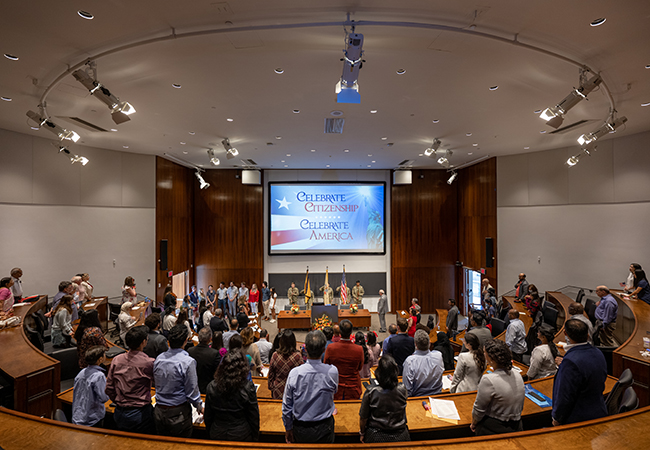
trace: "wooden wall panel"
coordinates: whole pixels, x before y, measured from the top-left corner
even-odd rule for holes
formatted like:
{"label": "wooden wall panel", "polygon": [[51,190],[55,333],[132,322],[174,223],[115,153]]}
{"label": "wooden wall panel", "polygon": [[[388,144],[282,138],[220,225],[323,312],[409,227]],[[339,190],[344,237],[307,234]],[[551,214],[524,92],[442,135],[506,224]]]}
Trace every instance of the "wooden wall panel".
{"label": "wooden wall panel", "polygon": [[[193,184],[196,184],[193,171],[163,158],[156,157],[156,274],[157,300],[161,302],[164,289],[168,282],[167,271],[161,270],[158,262],[160,258],[160,249],[159,244],[162,239],[168,239],[168,269],[177,274],[190,269],[190,283],[194,276],[192,268],[194,260],[193,222],[194,218],[193,205]],[[175,293],[180,296],[184,293]]]}
{"label": "wooden wall panel", "polygon": [[455,266],[457,251],[458,228],[457,199],[457,184],[447,185],[448,174],[442,170],[413,170],[413,184],[405,185],[391,186],[391,289],[390,297],[393,310],[408,308],[412,297],[418,298],[425,313],[440,308],[446,307],[447,299],[455,297]]}
{"label": "wooden wall panel", "polygon": [[196,285],[206,288],[210,284],[217,286],[220,281],[234,281],[237,285],[243,281],[249,286],[254,283],[261,287],[263,272],[264,249],[263,236],[265,222],[263,214],[263,187],[255,185],[242,185],[240,170],[208,170],[203,173],[203,178],[211,185],[208,189],[200,190],[198,184],[194,182],[194,206],[195,222],[194,239],[196,278]]}
{"label": "wooden wall panel", "polygon": [[466,266],[478,270],[485,267],[486,263],[485,244],[485,237],[492,237],[494,241],[494,267],[485,269],[485,275],[493,286],[497,289],[497,270],[496,266],[497,258],[497,231],[496,208],[497,195],[496,188],[496,157],[461,170],[457,179],[458,187],[458,196],[459,252],[458,259]]}

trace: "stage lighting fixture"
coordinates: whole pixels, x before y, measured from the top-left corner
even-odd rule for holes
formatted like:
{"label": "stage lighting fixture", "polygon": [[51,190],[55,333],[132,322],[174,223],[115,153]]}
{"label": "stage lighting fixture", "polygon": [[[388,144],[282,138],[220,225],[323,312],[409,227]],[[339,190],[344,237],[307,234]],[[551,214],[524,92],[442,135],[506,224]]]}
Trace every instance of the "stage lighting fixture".
{"label": "stage lighting fixture", "polygon": [[457,177],[457,175],[458,175],[456,171],[452,171],[452,175],[449,178],[447,182],[447,184],[451,185]]}
{"label": "stage lighting fixture", "polygon": [[239,153],[237,149],[231,146],[231,145],[228,138],[226,138],[221,142],[226,152],[227,159],[232,159],[238,155]]}
{"label": "stage lighting fixture", "polygon": [[430,148],[425,149],[424,154],[429,157],[433,157],[437,156],[435,154],[441,144],[441,141],[437,138],[435,138]]}
{"label": "stage lighting fixture", "polygon": [[617,119],[610,118],[598,129],[590,133],[581,135],[578,139],[578,143],[584,148],[593,148],[597,139],[609,133],[613,133],[622,125],[627,122],[627,118],[624,116]]}
{"label": "stage lighting fixture", "polygon": [[59,153],[64,155],[70,159],[71,164],[80,163],[84,167],[89,161],[89,159],[83,156],[78,155],[71,153],[67,147],[62,145],[52,144],[58,149]]}
{"label": "stage lighting fixture", "polygon": [[201,170],[199,169],[197,169],[195,173],[195,175],[197,178],[200,184],[200,188],[201,190],[206,189],[210,187],[210,184],[205,181],[201,175]]}
{"label": "stage lighting fixture", "polygon": [[566,113],[583,99],[603,81],[600,75],[596,75],[590,80],[582,80],[579,88],[573,90],[559,103],[554,107],[545,109],[539,116],[548,123],[546,124],[557,129],[562,123]]}
{"label": "stage lighting fixture", "polygon": [[344,51],[344,56],[341,60],[344,62],[342,75],[335,88],[335,92],[337,95],[337,103],[345,103],[360,104],[360,98],[358,80],[359,71],[364,61],[362,60],[363,52],[362,48],[364,39],[363,35],[355,32],[352,26],[352,33],[346,35],[346,48]]}
{"label": "stage lighting fixture", "polygon": [[572,167],[576,165],[579,161],[580,155],[573,155],[575,156],[571,156],[567,161],[567,165],[570,167]]}
{"label": "stage lighting fixture", "polygon": [[66,129],[56,124],[49,119],[31,110],[26,113],[26,115],[41,126],[50,131],[58,136],[60,140],[66,139],[71,141],[76,142],[80,139],[80,136],[74,131]]}
{"label": "stage lighting fixture", "polygon": [[[111,111],[112,120],[117,124],[120,124],[130,120],[128,116],[136,112],[135,108],[128,102],[121,101],[104,86],[82,69],[77,69],[72,75],[91,92],[89,93],[107,105]],[[96,70],[94,64],[90,64],[90,68],[96,76]]]}
{"label": "stage lighting fixture", "polygon": [[435,152],[434,157],[437,157],[437,162],[441,165],[446,168],[450,167],[449,157],[454,153],[450,150],[446,149],[447,150],[439,150]]}
{"label": "stage lighting fixture", "polygon": [[215,156],[214,149],[208,149],[207,153],[208,153],[211,165],[217,166],[220,164],[220,160]]}

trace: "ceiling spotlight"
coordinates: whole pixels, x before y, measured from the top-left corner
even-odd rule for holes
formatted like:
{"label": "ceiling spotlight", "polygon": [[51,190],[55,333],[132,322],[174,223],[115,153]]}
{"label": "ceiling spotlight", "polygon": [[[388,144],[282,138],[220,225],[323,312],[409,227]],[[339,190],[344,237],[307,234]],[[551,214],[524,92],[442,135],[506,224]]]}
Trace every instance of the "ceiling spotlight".
{"label": "ceiling spotlight", "polygon": [[88,158],[78,155],[72,154],[67,147],[59,144],[53,144],[58,149],[59,153],[64,155],[70,159],[71,164],[80,163],[83,167],[89,162]]}
{"label": "ceiling spotlight", "polygon": [[548,123],[546,124],[556,129],[562,124],[565,114],[582,100],[603,81],[599,74],[595,76],[590,80],[586,80],[586,76],[582,73],[580,87],[571,91],[563,100],[554,107],[545,109],[539,116]]}
{"label": "ceiling spotlight", "polygon": [[210,187],[210,184],[205,181],[201,175],[201,169],[199,169],[197,168],[195,175],[198,180],[200,184],[200,189],[202,190],[206,189]]}
{"label": "ceiling spotlight", "polygon": [[29,118],[36,122],[40,126],[45,128],[58,136],[60,140],[70,140],[76,143],[81,137],[74,131],[66,129],[54,123],[47,118],[41,116],[41,115],[30,110],[26,114]]}
{"label": "ceiling spotlight", "polygon": [[90,62],[88,65],[93,74],[92,78],[86,71],[80,69],[76,70],[72,75],[89,90],[90,94],[94,96],[108,106],[111,111],[112,119],[116,124],[120,124],[130,120],[128,116],[136,112],[135,108],[128,102],[121,101],[104,86],[96,80],[96,66],[94,62]]}
{"label": "ceiling spotlight", "polygon": [[210,162],[212,165],[217,166],[220,164],[220,160],[215,156],[214,149],[208,149],[207,152],[209,156]]}
{"label": "ceiling spotlight", "polygon": [[578,143],[580,144],[583,149],[594,149],[596,140],[605,135],[609,133],[613,133],[622,125],[627,122],[627,118],[624,116],[614,120],[612,122],[610,117],[600,128],[590,133],[581,135],[578,139]]}
{"label": "ceiling spotlight", "polygon": [[8,53],[5,53],[4,56],[8,59],[14,61],[20,60],[18,59],[20,58],[16,56]]}
{"label": "ceiling spotlight", "polygon": [[226,152],[227,159],[232,159],[238,155],[239,153],[237,149],[231,146],[228,137],[221,141],[222,145],[226,151]]}
{"label": "ceiling spotlight", "polygon": [[284,70],[281,68],[278,68],[274,69],[274,71],[276,74],[280,74],[284,73]]}
{"label": "ceiling spotlight", "polygon": [[435,155],[436,149],[437,151],[441,144],[441,141],[437,138],[435,138],[433,142],[431,147],[426,149],[424,152],[424,155],[430,157]]}
{"label": "ceiling spotlight", "polygon": [[364,39],[363,35],[354,32],[354,27],[352,27],[352,32],[346,36],[346,48],[344,51],[344,57],[341,59],[344,63],[342,75],[335,88],[335,92],[337,95],[337,103],[360,103],[360,98],[358,80],[358,75],[364,61],[362,60],[363,52],[362,48]]}
{"label": "ceiling spotlight", "polygon": [[579,161],[579,159],[580,155],[573,155],[575,156],[571,156],[567,161],[567,165],[570,167],[572,167],[576,165]]}
{"label": "ceiling spotlight", "polygon": [[447,181],[447,184],[451,185],[457,177],[457,172],[453,171],[452,170],[452,174]]}
{"label": "ceiling spotlight", "polygon": [[94,19],[94,16],[90,13],[86,11],[80,10],[77,11],[77,12],[79,16],[85,19],[90,20]]}
{"label": "ceiling spotlight", "polygon": [[597,26],[604,24],[606,22],[606,18],[602,17],[604,18],[600,18],[593,20],[590,24],[590,26],[594,27]]}

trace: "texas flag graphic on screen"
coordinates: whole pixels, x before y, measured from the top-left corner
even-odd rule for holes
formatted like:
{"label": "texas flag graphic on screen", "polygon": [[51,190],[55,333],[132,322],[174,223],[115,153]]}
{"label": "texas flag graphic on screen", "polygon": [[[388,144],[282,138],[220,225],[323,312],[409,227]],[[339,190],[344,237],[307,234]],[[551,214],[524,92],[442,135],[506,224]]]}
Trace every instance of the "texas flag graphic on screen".
{"label": "texas flag graphic on screen", "polygon": [[270,183],[270,254],[309,253],[385,253],[384,225],[385,197],[385,184],[280,184]]}

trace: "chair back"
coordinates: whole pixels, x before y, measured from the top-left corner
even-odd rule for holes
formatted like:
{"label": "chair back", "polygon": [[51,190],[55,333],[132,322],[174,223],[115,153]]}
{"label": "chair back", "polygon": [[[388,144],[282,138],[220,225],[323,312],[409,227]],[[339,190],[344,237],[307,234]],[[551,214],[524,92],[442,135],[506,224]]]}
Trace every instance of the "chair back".
{"label": "chair back", "polygon": [[595,312],[596,308],[596,304],[593,300],[589,299],[586,299],[584,309],[593,325],[596,321]]}
{"label": "chair back", "polygon": [[109,303],[110,311],[110,320],[114,322],[115,322],[121,311],[121,305],[112,303]]}
{"label": "chair back", "polygon": [[583,304],[582,303],[585,295],[584,289],[580,289],[577,294],[575,302]]}
{"label": "chair back", "polygon": [[626,389],[621,402],[619,409],[619,413],[623,413],[637,409],[639,405],[639,400],[635,391],[632,386],[631,386]]}
{"label": "chair back", "polygon": [[54,420],[62,422],[68,422],[67,418],[64,412],[60,409],[56,409],[55,413],[54,414]]}
{"label": "chair back", "polygon": [[502,333],[505,329],[505,322],[502,320],[495,317],[491,319],[492,331],[492,336],[495,337]]}
{"label": "chair back", "polygon": [[545,323],[551,326],[555,329],[557,328],[557,324],[558,312],[555,308],[547,307],[545,311],[544,312],[544,323]]}
{"label": "chair back", "polygon": [[633,376],[631,371],[629,368],[624,370],[608,396],[607,395],[606,404],[608,415],[618,414],[622,402],[623,393],[633,384]]}

